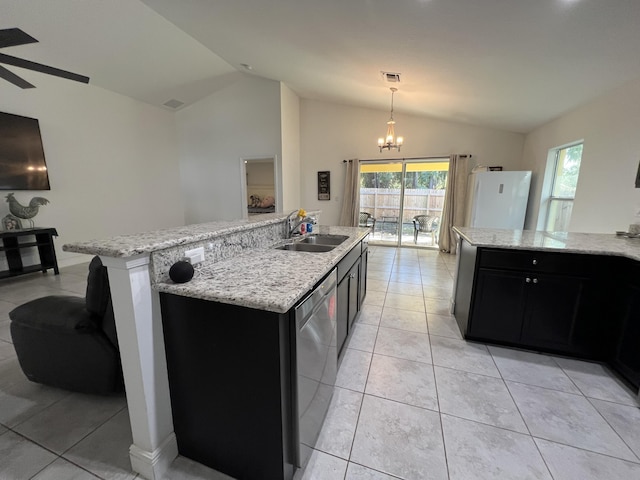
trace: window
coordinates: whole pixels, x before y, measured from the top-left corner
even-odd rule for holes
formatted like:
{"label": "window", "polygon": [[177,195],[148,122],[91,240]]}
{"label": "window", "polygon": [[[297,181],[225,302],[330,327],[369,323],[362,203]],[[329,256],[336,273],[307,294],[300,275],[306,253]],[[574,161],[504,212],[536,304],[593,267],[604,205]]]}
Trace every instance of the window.
{"label": "window", "polygon": [[371,238],[371,244],[378,244],[433,248],[437,247],[438,227],[443,208],[445,191],[449,165],[448,158],[431,158],[398,159],[386,161],[360,161],[360,212],[369,215],[368,223],[373,225]]}
{"label": "window", "polygon": [[560,148],[555,151],[555,158],[551,191],[549,198],[545,230],[548,231],[565,231],[568,229],[576,190],[583,148],[583,143]]}

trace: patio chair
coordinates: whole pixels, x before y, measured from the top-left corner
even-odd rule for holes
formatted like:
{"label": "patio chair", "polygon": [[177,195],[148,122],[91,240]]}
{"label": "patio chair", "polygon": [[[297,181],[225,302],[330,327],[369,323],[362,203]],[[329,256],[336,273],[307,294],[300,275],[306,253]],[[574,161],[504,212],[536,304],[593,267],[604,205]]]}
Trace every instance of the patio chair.
{"label": "patio chair", "polygon": [[413,217],[414,233],[414,243],[417,244],[418,234],[421,233],[430,233],[432,240],[432,245],[435,245],[435,236],[438,230],[439,226],[439,217],[435,216],[427,215],[418,215]]}
{"label": "patio chair", "polygon": [[370,213],[366,212],[360,212],[359,215],[359,226],[364,227],[372,227],[372,234],[375,230],[375,226],[376,220]]}

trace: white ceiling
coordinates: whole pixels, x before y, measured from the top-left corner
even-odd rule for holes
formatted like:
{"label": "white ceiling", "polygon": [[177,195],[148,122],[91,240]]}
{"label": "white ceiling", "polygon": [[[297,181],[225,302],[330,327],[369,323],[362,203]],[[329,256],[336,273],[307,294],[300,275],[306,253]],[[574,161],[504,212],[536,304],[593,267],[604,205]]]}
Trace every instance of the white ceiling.
{"label": "white ceiling", "polygon": [[[144,0],[0,0],[0,28],[20,27],[41,43],[3,49],[6,53],[89,76],[93,84],[158,106],[173,98],[189,104],[215,91],[246,72],[240,64],[251,64],[253,74],[284,82],[301,97],[388,110],[390,100],[389,85],[382,80],[381,71],[402,73],[394,103],[396,113],[404,112],[521,132],[525,132],[640,76],[640,0],[631,0]],[[37,74],[8,67],[37,86]]]}

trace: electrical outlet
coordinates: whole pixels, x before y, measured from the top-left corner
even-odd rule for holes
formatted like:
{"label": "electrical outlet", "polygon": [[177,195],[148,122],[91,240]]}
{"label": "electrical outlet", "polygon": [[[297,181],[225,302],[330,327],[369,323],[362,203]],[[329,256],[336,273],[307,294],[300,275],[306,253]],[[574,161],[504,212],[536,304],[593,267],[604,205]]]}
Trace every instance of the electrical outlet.
{"label": "electrical outlet", "polygon": [[204,247],[200,247],[185,251],[184,256],[189,260],[192,265],[199,263],[204,262],[205,258]]}

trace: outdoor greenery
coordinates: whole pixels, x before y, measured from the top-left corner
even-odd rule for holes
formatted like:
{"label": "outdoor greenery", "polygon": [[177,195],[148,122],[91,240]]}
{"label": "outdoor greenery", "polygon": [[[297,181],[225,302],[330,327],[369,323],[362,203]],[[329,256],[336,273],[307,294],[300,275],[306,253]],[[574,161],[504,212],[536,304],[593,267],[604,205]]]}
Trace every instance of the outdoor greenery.
{"label": "outdoor greenery", "polygon": [[574,198],[576,190],[583,148],[582,144],[577,145],[561,149],[558,152],[554,184],[552,194],[553,197]]}
{"label": "outdoor greenery", "polygon": [[[417,189],[421,188],[428,189],[444,189],[446,185],[447,171],[422,171],[418,172],[406,172],[405,181],[405,188]],[[402,172],[373,172],[371,173],[361,173],[360,178],[360,184],[361,188],[371,188],[400,189],[402,176]]]}

